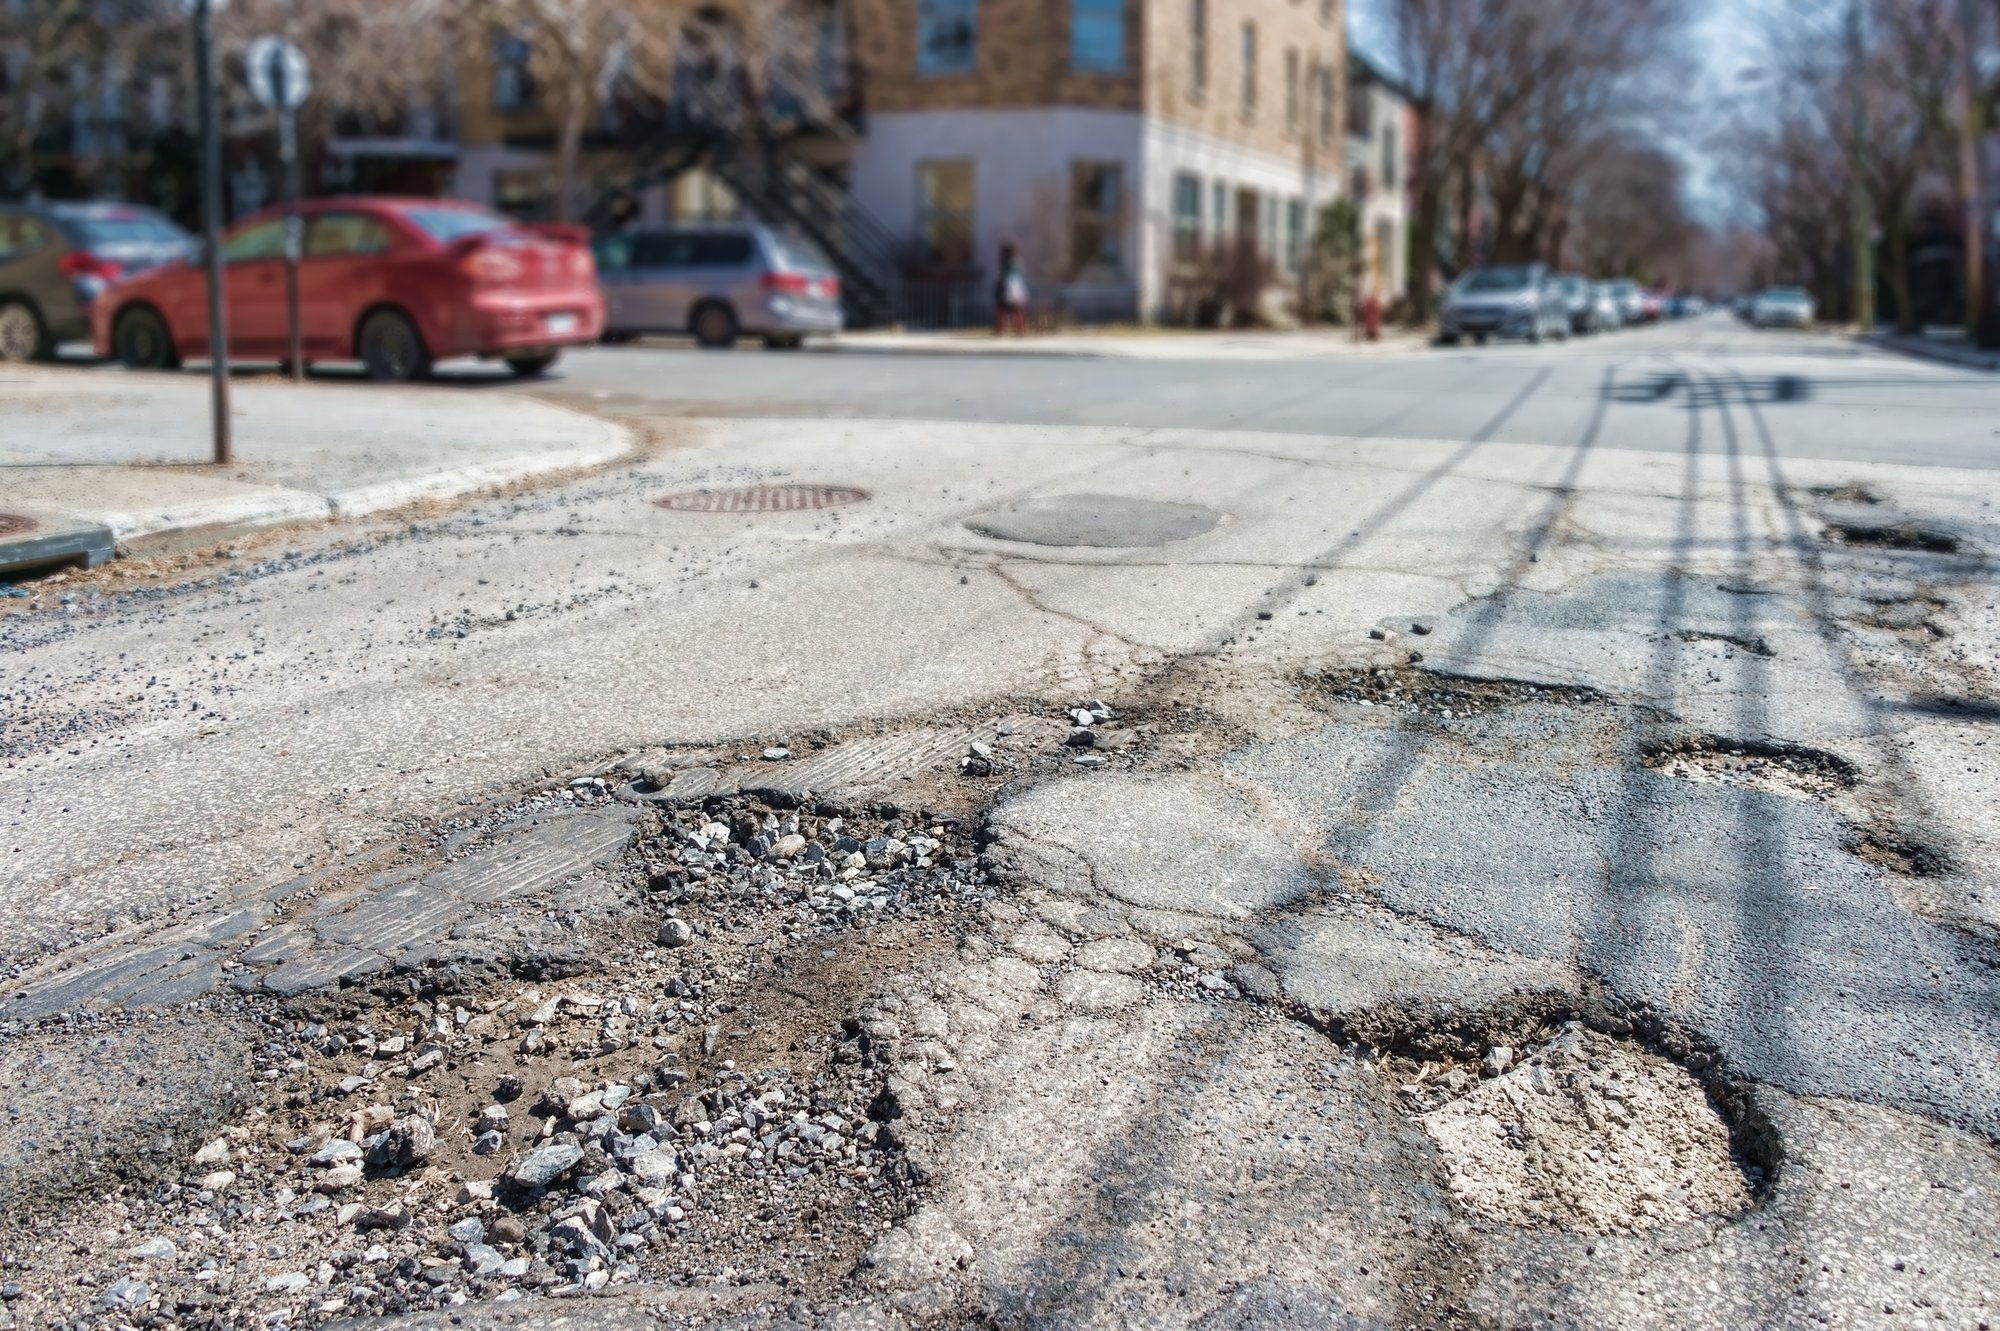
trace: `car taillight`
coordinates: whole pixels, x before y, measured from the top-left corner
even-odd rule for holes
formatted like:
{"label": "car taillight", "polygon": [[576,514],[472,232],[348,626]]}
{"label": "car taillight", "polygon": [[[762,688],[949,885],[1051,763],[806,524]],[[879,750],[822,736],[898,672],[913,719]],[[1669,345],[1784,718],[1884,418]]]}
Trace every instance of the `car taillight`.
{"label": "car taillight", "polygon": [[767,272],[761,278],[761,288],[767,292],[797,295],[809,295],[812,285],[812,279],[805,274],[784,272]]}
{"label": "car taillight", "polygon": [[478,282],[507,282],[519,280],[525,269],[519,257],[509,249],[502,248],[482,247],[474,250],[461,261],[461,270]]}
{"label": "car taillight", "polygon": [[580,247],[572,250],[568,262],[569,270],[573,276],[584,279],[593,279],[596,274],[595,258],[589,249]]}
{"label": "car taillight", "polygon": [[841,287],[838,277],[829,276],[821,279],[820,284],[820,294],[829,300],[839,298]]}
{"label": "car taillight", "polygon": [[117,261],[108,259],[88,251],[72,251],[58,259],[58,269],[66,276],[72,278],[95,278],[108,282],[116,280],[122,272],[122,265]]}

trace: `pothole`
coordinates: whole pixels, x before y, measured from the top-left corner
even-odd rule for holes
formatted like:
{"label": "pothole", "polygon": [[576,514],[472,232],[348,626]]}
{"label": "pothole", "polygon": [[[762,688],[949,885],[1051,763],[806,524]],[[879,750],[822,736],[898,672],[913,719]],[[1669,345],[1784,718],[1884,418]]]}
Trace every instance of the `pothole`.
{"label": "pothole", "polygon": [[0,1227],[0,1249],[19,1256],[8,1269],[10,1313],[37,1324],[108,1317],[133,1324],[290,1325],[495,1299],[656,1286],[769,1285],[824,1295],[846,1282],[865,1248],[914,1207],[916,1179],[885,1116],[885,1060],[854,1015],[883,977],[948,962],[971,912],[992,900],[968,827],[892,806],[776,808],[738,796],[658,814],[621,861],[544,903],[493,908],[571,919],[580,965],[567,979],[522,983],[440,960],[281,1005],[262,998],[251,1102],[217,1136],[159,1178],[137,1178],[72,1215],[19,1209]]}
{"label": "pothole", "polygon": [[1737,1160],[1729,1126],[1693,1075],[1676,1063],[1572,1021],[1546,1043],[1520,1050],[1493,1047],[1478,1068],[1422,1064],[1396,1094],[1440,1150],[1447,1189],[1456,1204],[1476,1216],[1507,1224],[1591,1234],[1632,1233],[1709,1216],[1728,1216],[1748,1210],[1765,1175]]}
{"label": "pothole", "polygon": [[1911,878],[1945,877],[1953,873],[1955,868],[1949,856],[1934,848],[1892,831],[1876,830],[1860,830],[1845,845],[1855,856],[1889,874]]}
{"label": "pothole", "polygon": [[1026,499],[967,519],[964,525],[975,533],[999,540],[1058,547],[1145,548],[1191,539],[1213,530],[1223,520],[1220,511],[1203,505],[1100,494],[1077,494]]}
{"label": "pothole", "polygon": [[1878,525],[1846,523],[1831,523],[1823,531],[1824,540],[1855,547],[1943,554],[1957,553],[1961,546],[1956,537],[1911,523]]}
{"label": "pothole", "polygon": [[1520,680],[1475,678],[1404,666],[1350,669],[1307,674],[1304,683],[1309,691],[1325,701],[1386,708],[1405,713],[1431,716],[1446,720],[1471,717],[1502,708],[1531,703],[1582,707],[1605,701],[1599,691],[1585,686],[1538,684]]}
{"label": "pothole", "polygon": [[1683,642],[1714,642],[1730,646],[1764,658],[1773,658],[1776,654],[1762,635],[1742,635],[1723,632],[1692,629],[1682,629],[1674,635]]}
{"label": "pothole", "polygon": [[1646,768],[1697,783],[1723,784],[1796,798],[1824,800],[1855,786],[1860,774],[1849,761],[1821,750],[1701,735],[1681,738],[1648,750],[1642,760]]}

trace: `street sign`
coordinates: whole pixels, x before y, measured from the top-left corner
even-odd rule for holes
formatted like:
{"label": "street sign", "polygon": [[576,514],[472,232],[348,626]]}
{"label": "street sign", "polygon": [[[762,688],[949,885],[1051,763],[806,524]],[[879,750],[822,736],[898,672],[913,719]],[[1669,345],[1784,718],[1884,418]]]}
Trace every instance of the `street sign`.
{"label": "street sign", "polygon": [[264,106],[292,111],[302,105],[310,91],[310,70],[306,58],[296,45],[281,37],[266,35],[252,41],[246,53],[246,73],[252,95]]}
{"label": "street sign", "polygon": [[294,380],[303,380],[304,369],[299,299],[299,267],[303,229],[297,211],[299,190],[296,113],[310,92],[310,70],[304,55],[293,43],[271,34],[257,37],[246,51],[246,73],[252,94],[262,105],[278,110],[279,149],[284,172],[285,238],[284,252],[288,337],[287,367]]}

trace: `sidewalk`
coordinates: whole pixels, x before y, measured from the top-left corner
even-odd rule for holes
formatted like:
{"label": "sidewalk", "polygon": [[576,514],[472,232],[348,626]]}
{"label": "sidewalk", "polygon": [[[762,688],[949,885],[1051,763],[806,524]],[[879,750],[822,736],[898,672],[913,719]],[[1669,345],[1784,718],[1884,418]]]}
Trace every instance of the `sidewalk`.
{"label": "sidewalk", "polygon": [[926,332],[862,331],[843,333],[839,338],[807,343],[810,350],[834,354],[1009,354],[1090,358],[1186,360],[1209,359],[1274,359],[1411,354],[1427,349],[1430,335],[1392,330],[1376,343],[1356,342],[1350,329],[1207,331],[1168,329],[1090,331],[1086,328],[1002,339],[983,327]]}
{"label": "sidewalk", "polygon": [[[214,533],[218,540],[237,530],[363,514],[426,499],[443,499],[542,473],[605,463],[628,451],[629,437],[616,425],[542,401],[491,389],[385,388],[362,384],[239,381],[231,385],[236,464],[219,468],[206,461],[211,449],[208,379],[198,375],[139,375],[118,370],[7,369],[0,378],[0,509],[35,520],[44,532],[67,523],[106,529],[121,552]],[[0,546],[0,568],[11,561]]]}
{"label": "sidewalk", "polygon": [[1904,334],[1878,328],[1866,334],[1856,334],[1856,340],[1869,346],[1970,369],[2000,371],[2000,351],[1980,348],[1970,343],[1959,330]]}

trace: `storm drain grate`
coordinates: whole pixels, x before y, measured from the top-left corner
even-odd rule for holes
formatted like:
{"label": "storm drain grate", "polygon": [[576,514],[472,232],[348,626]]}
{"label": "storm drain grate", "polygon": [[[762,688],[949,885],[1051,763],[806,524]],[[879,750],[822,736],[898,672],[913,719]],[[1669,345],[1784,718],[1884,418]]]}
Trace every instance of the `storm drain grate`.
{"label": "storm drain grate", "polygon": [[24,534],[38,528],[40,524],[37,519],[23,514],[0,512],[0,538]]}
{"label": "storm drain grate", "polygon": [[827,508],[860,502],[870,497],[867,491],[852,486],[788,484],[776,484],[717,489],[699,489],[674,493],[655,500],[655,504],[665,510],[719,513],[780,512]]}

